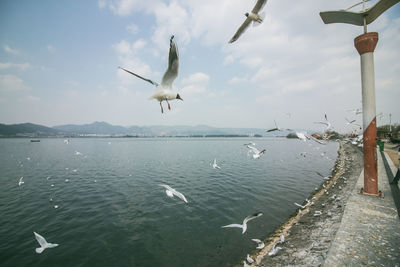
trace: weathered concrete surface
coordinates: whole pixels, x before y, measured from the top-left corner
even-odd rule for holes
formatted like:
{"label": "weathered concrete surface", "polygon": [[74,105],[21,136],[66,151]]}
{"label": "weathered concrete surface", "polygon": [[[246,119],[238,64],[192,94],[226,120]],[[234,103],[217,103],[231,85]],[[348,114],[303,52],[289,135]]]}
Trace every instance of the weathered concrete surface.
{"label": "weathered concrete surface", "polygon": [[[302,214],[293,217],[276,230],[274,234],[265,240],[266,246],[264,250],[253,252],[252,257],[257,260],[251,266],[335,266],[400,266],[400,222],[391,193],[382,159],[379,152],[378,168],[379,188],[385,195],[385,199],[361,195],[357,192],[363,185],[362,166],[363,168],[362,152],[359,148],[350,144],[344,144],[339,151],[339,156],[331,180],[324,183],[325,187],[318,190],[314,196],[314,204],[303,210]],[[269,250],[277,243],[281,234],[285,235],[286,241],[279,245],[283,249],[276,255],[271,257],[267,255]],[[396,167],[387,159],[390,171],[394,172]],[[323,212],[320,216],[312,216],[316,210]]]}
{"label": "weathered concrete surface", "polygon": [[[334,170],[332,174],[332,178],[324,183],[325,187],[320,187],[312,198],[313,204],[309,206],[299,214],[292,218],[275,232],[274,235],[265,240],[266,246],[264,250],[253,253],[253,257],[258,261],[250,266],[321,266],[324,262],[340,224],[348,199],[352,192],[363,166],[363,161],[361,149],[351,144],[344,144],[339,151],[339,156]],[[278,241],[281,234],[285,235],[286,239],[285,243],[278,245],[283,248],[277,255],[271,257],[267,255],[272,246]],[[314,216],[315,211],[321,211],[321,216]]]}
{"label": "weathered concrete surface", "polygon": [[341,223],[323,266],[329,267],[334,266],[400,266],[400,221],[394,202],[384,164],[381,154],[378,152],[378,179],[379,189],[385,194],[384,198],[367,196],[360,194],[359,190],[363,185],[363,172],[360,176],[354,189],[348,201]]}

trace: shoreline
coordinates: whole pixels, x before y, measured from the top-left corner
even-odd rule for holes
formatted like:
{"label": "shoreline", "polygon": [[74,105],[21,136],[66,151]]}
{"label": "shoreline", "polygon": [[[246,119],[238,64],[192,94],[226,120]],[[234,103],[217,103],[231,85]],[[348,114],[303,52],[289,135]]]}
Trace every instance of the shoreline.
{"label": "shoreline", "polygon": [[[361,171],[363,162],[361,150],[353,145],[340,142],[337,158],[329,180],[324,182],[325,188],[321,184],[315,192],[309,196],[312,204],[308,206],[299,213],[293,215],[264,240],[265,247],[261,250],[251,252],[251,257],[256,261],[249,266],[291,265],[322,265],[326,257],[331,244],[339,227],[347,201]],[[268,256],[268,253],[279,240],[281,235],[285,235],[285,242],[279,245],[282,249],[274,256]],[[314,212],[318,210],[323,213],[319,216],[314,216]],[[243,266],[243,263],[236,265]]]}

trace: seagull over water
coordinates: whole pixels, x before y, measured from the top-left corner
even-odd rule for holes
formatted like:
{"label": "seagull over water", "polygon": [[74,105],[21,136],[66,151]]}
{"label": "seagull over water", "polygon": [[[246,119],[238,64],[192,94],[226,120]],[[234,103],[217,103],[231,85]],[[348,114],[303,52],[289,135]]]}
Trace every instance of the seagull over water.
{"label": "seagull over water", "polygon": [[171,108],[168,100],[172,100],[176,99],[183,100],[178,93],[174,92],[172,86],[173,81],[175,80],[178,74],[179,62],[179,57],[177,45],[174,39],[173,34],[170,39],[170,45],[169,54],[168,67],[166,71],[163,76],[160,84],[149,79],[145,78],[126,69],[119,67],[121,69],[139,78],[152,84],[157,87],[157,89],[154,94],[149,99],[155,99],[160,102],[161,112],[164,112],[162,104],[162,101],[167,101],[169,111]]}
{"label": "seagull over water", "polygon": [[227,227],[231,228],[235,227],[238,228],[242,228],[242,234],[244,234],[246,232],[247,228],[247,222],[263,215],[261,212],[259,212],[252,215],[248,216],[244,219],[242,224],[233,224],[222,226],[222,228],[227,228]]}
{"label": "seagull over water", "polygon": [[216,169],[222,169],[217,165],[216,160],[215,158],[214,161],[212,165],[213,168]]}
{"label": "seagull over water", "polygon": [[331,123],[328,121],[327,116],[325,113],[325,121],[321,122],[313,122],[317,124],[322,124],[326,126],[326,127],[325,131],[329,131],[327,130],[331,129]]}
{"label": "seagull over water", "polygon": [[262,240],[257,239],[253,239],[251,240],[257,243],[257,245],[256,249],[263,249],[265,246],[264,242],[260,241]]}
{"label": "seagull over water", "polygon": [[252,155],[254,159],[257,159],[258,158],[265,153],[266,149],[264,149],[261,151],[260,151],[256,148],[252,146],[248,145],[247,144],[247,148],[249,148],[252,153],[253,151],[253,155]]}
{"label": "seagull over water", "polygon": [[259,14],[259,11],[262,10],[265,5],[267,1],[268,0],[258,0],[256,4],[250,13],[245,13],[246,18],[247,17],[243,23],[236,32],[229,42],[230,43],[232,43],[236,41],[249,26],[253,21],[253,25],[255,25],[254,23],[262,24],[265,14],[264,12]]}
{"label": "seagull over water", "polygon": [[291,131],[291,129],[281,129],[277,124],[275,120],[274,119],[275,126],[276,127],[268,130],[267,131],[267,132],[280,131],[284,130],[288,130]]}
{"label": "seagull over water", "polygon": [[172,197],[170,198],[174,197],[174,195],[181,199],[186,203],[188,203],[188,202],[184,195],[181,193],[177,191],[169,186],[164,184],[160,184],[160,186],[166,188],[166,192],[167,196]]}
{"label": "seagull over water", "polygon": [[49,248],[53,248],[58,246],[58,244],[56,244],[48,243],[43,236],[40,235],[35,232],[34,233],[35,237],[38,242],[40,246],[40,248],[36,248],[36,253],[40,254],[41,253],[46,249]]}
{"label": "seagull over water", "polygon": [[22,176],[19,180],[18,186],[19,185],[20,187],[23,183],[24,184],[23,178]]}

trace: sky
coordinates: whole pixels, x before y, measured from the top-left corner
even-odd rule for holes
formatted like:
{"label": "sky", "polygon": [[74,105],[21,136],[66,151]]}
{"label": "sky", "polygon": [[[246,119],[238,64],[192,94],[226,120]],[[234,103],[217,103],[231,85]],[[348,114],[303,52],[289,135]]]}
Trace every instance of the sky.
{"label": "sky", "polygon": [[[362,125],[362,117],[348,110],[361,108],[361,84],[360,57],[354,46],[354,38],[364,32],[362,27],[346,24],[324,24],[319,15],[319,11],[346,9],[358,1],[304,0],[269,0],[264,8],[265,16],[264,22],[256,27],[251,26],[234,44],[227,43],[245,19],[244,14],[253,8],[255,1],[233,0],[147,0],[52,1],[4,0],[0,2],[0,123],[10,124],[29,122],[50,126],[66,124],[83,124],[102,121],[121,126],[176,125],[206,125],[220,127],[273,128],[275,119],[281,128],[324,130],[323,126],[314,122],[324,121],[324,114],[338,132],[348,132],[358,127],[346,126],[346,118]],[[400,4],[396,4],[368,26],[368,31],[379,33],[379,40],[374,54],[377,113],[382,113],[377,125],[389,124],[389,113],[393,123],[400,123]],[[173,85],[184,101],[171,101],[171,109],[161,114],[159,103],[149,98],[157,88],[117,68],[121,66],[159,83],[167,67],[170,35],[175,36],[179,51],[179,74]],[[378,1],[371,0],[366,6],[371,6]]]}

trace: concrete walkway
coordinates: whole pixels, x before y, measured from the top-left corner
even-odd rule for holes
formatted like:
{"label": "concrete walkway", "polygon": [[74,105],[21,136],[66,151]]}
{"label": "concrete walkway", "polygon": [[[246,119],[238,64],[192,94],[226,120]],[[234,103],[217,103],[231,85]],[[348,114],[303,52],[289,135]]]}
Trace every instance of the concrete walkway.
{"label": "concrete walkway", "polygon": [[400,222],[394,199],[389,181],[397,171],[391,160],[384,152],[385,160],[382,157],[380,152],[377,152],[378,158],[378,187],[384,194],[384,198],[361,195],[359,191],[363,186],[363,172],[361,173],[348,201],[343,216],[339,229],[328,253],[324,266],[400,266]]}

